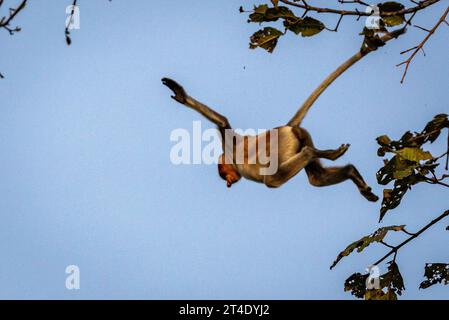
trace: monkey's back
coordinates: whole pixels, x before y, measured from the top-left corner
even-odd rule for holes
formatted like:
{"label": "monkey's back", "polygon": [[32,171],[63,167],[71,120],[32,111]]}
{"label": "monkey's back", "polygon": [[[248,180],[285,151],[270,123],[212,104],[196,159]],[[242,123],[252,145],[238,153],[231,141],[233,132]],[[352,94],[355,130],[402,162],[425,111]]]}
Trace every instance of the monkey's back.
{"label": "monkey's back", "polygon": [[[284,126],[272,129],[256,136],[244,136],[238,140],[234,148],[234,165],[242,176],[250,180],[259,182],[263,182],[265,176],[261,174],[261,169],[268,169],[274,165],[276,170],[279,165],[289,159],[300,151],[301,147],[301,143],[294,129],[289,126]],[[239,151],[244,150],[243,155],[239,155]]]}

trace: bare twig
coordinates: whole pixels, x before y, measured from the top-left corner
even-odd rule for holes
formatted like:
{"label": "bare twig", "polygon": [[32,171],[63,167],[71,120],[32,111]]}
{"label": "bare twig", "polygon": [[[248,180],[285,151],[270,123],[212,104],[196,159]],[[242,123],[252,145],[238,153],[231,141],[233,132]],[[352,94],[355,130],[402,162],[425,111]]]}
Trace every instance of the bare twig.
{"label": "bare twig", "polygon": [[344,16],[345,15],[340,15],[340,16],[336,25],[334,29],[330,29],[326,27],[325,27],[328,31],[337,32],[340,24]]}
{"label": "bare twig", "polygon": [[[23,10],[26,6],[27,0],[23,0],[19,5],[18,7],[14,9],[10,9],[8,17],[1,17],[0,20],[0,28],[2,28],[8,31],[10,35],[12,35],[16,32],[19,32],[21,29],[17,26],[13,28],[10,27],[10,23],[12,22],[19,12]],[[4,79],[4,75],[0,72],[0,79]],[[0,7],[3,5],[4,1],[0,0]]]}
{"label": "bare twig", "polygon": [[388,244],[382,240],[381,242],[380,240],[380,243],[387,247],[391,248],[392,249],[395,247]]}
{"label": "bare twig", "polygon": [[447,145],[447,153],[446,160],[445,169],[446,171],[449,170],[449,131],[448,129]]}
{"label": "bare twig", "polygon": [[409,235],[416,235],[413,233],[409,232],[404,228],[406,227],[402,228],[402,230],[401,231]]}
{"label": "bare twig", "polygon": [[358,4],[366,6],[369,6],[369,4],[360,0],[338,0],[339,3],[344,4]]}
{"label": "bare twig", "polygon": [[427,183],[432,184],[436,184],[444,186],[449,188],[449,184],[442,182],[440,181],[442,180],[436,179],[432,179],[428,178],[424,181]]}
{"label": "bare twig", "polygon": [[413,26],[424,31],[429,32],[430,32],[430,30],[426,28],[422,27],[418,25],[415,25]]}
{"label": "bare twig", "polygon": [[67,45],[69,45],[71,44],[70,31],[70,27],[73,22],[73,17],[75,13],[75,8],[77,4],[77,0],[73,0],[71,13],[70,14],[68,22],[66,26],[65,31],[66,41]]}
{"label": "bare twig", "polygon": [[[10,12],[8,17],[2,17],[0,20],[0,28],[3,28],[8,31],[11,35],[22,30],[18,27],[12,28],[11,29],[10,24],[12,21],[17,15],[17,14],[25,8],[27,1],[28,0],[23,0],[19,5],[18,7],[14,9],[10,9]],[[0,1],[0,7],[3,3],[3,1]]]}
{"label": "bare twig", "polygon": [[402,54],[411,51],[413,51],[411,55],[410,55],[408,59],[398,64],[397,66],[405,65],[405,67],[402,78],[400,82],[403,83],[407,73],[410,64],[418,52],[423,49],[423,47],[427,41],[432,35],[435,31],[440,25],[440,24],[444,22],[449,12],[449,6],[448,6],[443,14],[433,28],[429,30],[419,27],[420,28],[428,32],[428,33],[425,38],[421,41],[421,43],[414,47],[404,51],[400,53]]}
{"label": "bare twig", "polygon": [[446,217],[449,216],[449,210],[447,210],[441,215],[433,220],[417,232],[413,234],[408,238],[398,245],[393,247],[389,252],[373,264],[377,265],[381,263],[392,254],[396,254],[400,248],[401,248],[411,241],[419,236],[428,229],[435,224]]}
{"label": "bare twig", "polygon": [[[369,16],[373,13],[369,12],[361,11],[357,9],[353,10],[345,10],[329,8],[318,7],[312,6],[308,4],[303,1],[299,3],[288,0],[280,0],[282,3],[303,9],[307,11],[313,11],[319,13],[326,13],[342,15],[349,15],[361,17],[362,16]],[[415,6],[410,8],[406,8],[398,11],[390,12],[385,12],[380,15],[383,17],[394,16],[414,13],[436,3],[441,0],[426,0],[420,2]],[[358,3],[356,4],[367,5],[361,1],[354,1],[351,3]],[[346,1],[340,2],[343,3],[350,3]]]}

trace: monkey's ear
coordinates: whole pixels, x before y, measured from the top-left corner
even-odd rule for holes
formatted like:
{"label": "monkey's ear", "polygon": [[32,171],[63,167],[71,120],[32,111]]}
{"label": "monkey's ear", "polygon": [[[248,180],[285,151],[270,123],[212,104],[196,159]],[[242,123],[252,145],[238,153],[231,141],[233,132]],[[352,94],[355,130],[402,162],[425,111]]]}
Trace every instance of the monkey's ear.
{"label": "monkey's ear", "polygon": [[187,95],[185,91],[182,86],[177,83],[177,82],[171,79],[165,77],[161,79],[162,83],[173,91],[174,95],[171,96],[173,99],[182,104],[186,103],[186,97]]}

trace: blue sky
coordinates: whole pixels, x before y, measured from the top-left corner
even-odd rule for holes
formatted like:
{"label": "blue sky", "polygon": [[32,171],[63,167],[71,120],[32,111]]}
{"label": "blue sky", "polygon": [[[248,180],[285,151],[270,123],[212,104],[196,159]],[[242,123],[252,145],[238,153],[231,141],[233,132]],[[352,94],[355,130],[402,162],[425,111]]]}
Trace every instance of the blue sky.
{"label": "blue sky", "polygon": [[[170,161],[170,133],[177,128],[191,129],[193,120],[202,120],[203,129],[214,127],[199,115],[169,99],[169,90],[159,82],[164,75],[178,80],[194,96],[227,116],[236,128],[272,128],[286,123],[317,84],[360,46],[363,21],[344,20],[338,33],[324,32],[313,38],[286,36],[273,54],[248,49],[248,37],[258,26],[246,23],[246,16],[238,13],[240,4],[248,8],[254,1],[88,1],[80,1],[81,29],[72,32],[73,46],[67,47],[64,40],[65,8],[69,1],[32,0],[16,21],[24,30],[12,37],[1,31],[0,70],[6,77],[0,84],[0,212],[2,219],[0,226],[0,298],[34,298],[241,299],[351,299],[350,294],[343,292],[343,282],[352,272],[360,271],[383,255],[385,248],[370,246],[364,253],[345,258],[332,272],[328,268],[341,248],[380,226],[377,222],[380,203],[368,203],[350,182],[327,188],[310,187],[303,172],[277,190],[243,180],[228,190],[213,165],[174,165]],[[419,130],[437,113],[447,112],[448,30],[442,26],[425,47],[427,57],[418,54],[403,85],[399,83],[402,71],[394,66],[403,59],[399,52],[417,44],[426,33],[416,29],[367,57],[337,80],[317,101],[303,124],[311,133],[317,147],[325,149],[351,142],[350,150],[337,163],[354,163],[378,195],[382,189],[375,181],[375,173],[383,162],[377,157],[375,137],[386,133],[395,138],[407,130]],[[448,287],[438,286],[418,291],[425,262],[449,262],[447,223],[436,227],[400,251],[398,262],[406,282],[405,298],[439,299],[448,297]],[[414,231],[448,208],[447,191],[427,185],[415,188],[405,198],[400,208],[390,212],[382,225],[405,224]],[[416,16],[416,23],[430,28],[448,5],[443,1]],[[65,289],[65,267],[73,263],[81,267],[81,290]],[[431,148],[443,152],[443,143]]]}

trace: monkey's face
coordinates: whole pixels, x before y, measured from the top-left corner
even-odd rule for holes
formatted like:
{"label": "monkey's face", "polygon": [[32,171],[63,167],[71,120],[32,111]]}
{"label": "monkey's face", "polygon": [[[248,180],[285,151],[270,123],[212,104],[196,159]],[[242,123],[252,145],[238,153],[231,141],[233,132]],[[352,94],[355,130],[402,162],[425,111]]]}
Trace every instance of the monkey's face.
{"label": "monkey's face", "polygon": [[226,180],[227,184],[227,188],[233,186],[231,185],[239,181],[241,177],[239,173],[237,171],[232,165],[224,163],[224,157],[222,156],[219,161],[218,168],[219,174],[222,179]]}
{"label": "monkey's face", "polygon": [[231,185],[239,181],[241,177],[239,173],[231,166],[233,165],[225,164],[218,164],[218,168],[219,174],[222,179],[226,180],[227,184],[227,188],[233,186]]}

